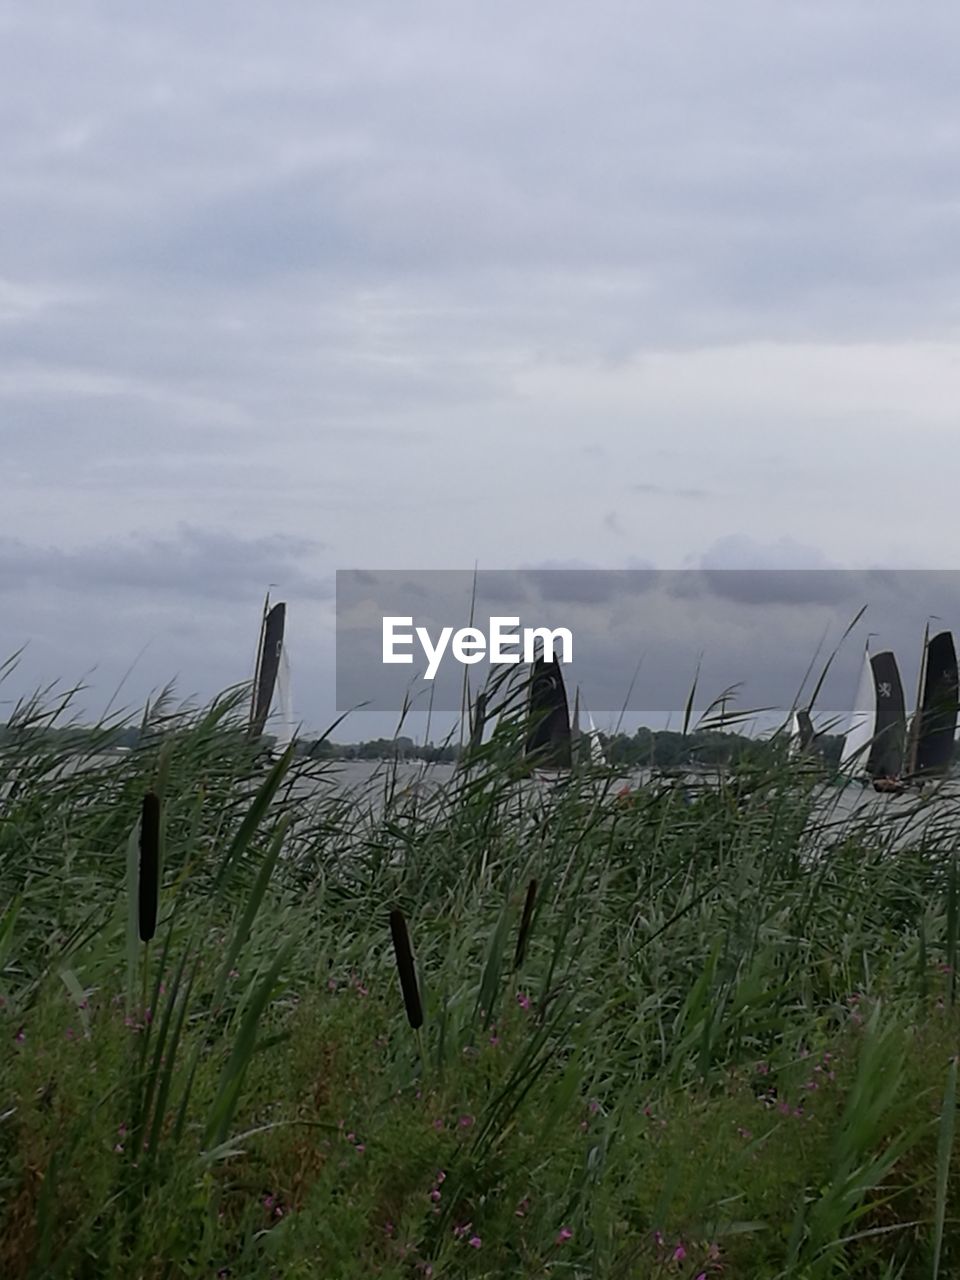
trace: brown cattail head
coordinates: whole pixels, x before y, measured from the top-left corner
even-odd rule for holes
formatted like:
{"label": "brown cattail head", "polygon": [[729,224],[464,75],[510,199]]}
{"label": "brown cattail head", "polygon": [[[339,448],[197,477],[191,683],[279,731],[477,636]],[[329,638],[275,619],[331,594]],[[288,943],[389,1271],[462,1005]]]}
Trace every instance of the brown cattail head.
{"label": "brown cattail head", "polygon": [[531,879],[528,886],[526,897],[517,940],[514,961],[514,970],[518,969],[524,961],[526,946],[531,925],[536,896],[537,884],[536,879]]}
{"label": "brown cattail head", "polygon": [[158,908],[159,876],[160,803],[157,795],[152,791],[145,794],[142,804],[140,831],[139,892],[139,934],[141,941],[148,942],[155,934]]}
{"label": "brown cattail head", "polygon": [[415,1030],[422,1026],[424,1020],[417,980],[415,964],[410,944],[406,922],[403,913],[399,910],[395,910],[390,913],[390,925],[399,978],[408,1020],[411,1028]]}

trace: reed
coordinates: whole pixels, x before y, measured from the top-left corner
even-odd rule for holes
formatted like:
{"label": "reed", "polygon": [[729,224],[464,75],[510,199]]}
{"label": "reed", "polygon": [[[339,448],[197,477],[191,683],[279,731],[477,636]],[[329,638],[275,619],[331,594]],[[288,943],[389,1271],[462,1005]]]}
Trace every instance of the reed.
{"label": "reed", "polygon": [[[329,1274],[351,1280],[366,1276],[555,1274],[658,1277],[956,1275],[960,1269],[960,1198],[955,1151],[957,1008],[954,1000],[960,912],[954,838],[960,806],[950,797],[855,810],[850,793],[825,791],[807,767],[773,747],[686,796],[670,783],[642,782],[618,799],[623,778],[590,770],[548,789],[522,780],[516,761],[523,728],[509,717],[450,775],[388,764],[351,790],[334,764],[292,755],[266,767],[248,738],[242,689],[201,708],[177,705],[168,691],[135,720],[117,716],[66,746],[53,730],[71,714],[69,692],[24,702],[0,737],[0,1274],[8,1276]],[[143,728],[131,752],[110,755],[111,736],[133,723]]]}
{"label": "reed", "polygon": [[389,920],[396,965],[407,1019],[411,1028],[416,1031],[423,1025],[424,1019],[415,964],[405,917],[401,911],[396,909],[390,912]]}
{"label": "reed", "polygon": [[525,957],[527,943],[531,927],[536,899],[537,883],[536,879],[531,879],[528,885],[525,901],[517,938],[513,965],[514,971],[519,970],[523,963]]}
{"label": "reed", "polygon": [[140,824],[138,892],[138,924],[140,941],[147,943],[154,937],[156,931],[159,895],[160,857],[160,804],[158,796],[153,792],[147,792],[142,801]]}

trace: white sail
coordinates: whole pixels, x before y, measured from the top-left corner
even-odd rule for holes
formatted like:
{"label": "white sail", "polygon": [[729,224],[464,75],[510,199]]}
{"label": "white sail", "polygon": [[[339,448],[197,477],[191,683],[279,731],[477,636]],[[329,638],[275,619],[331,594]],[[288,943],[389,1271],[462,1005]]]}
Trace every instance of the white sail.
{"label": "white sail", "polygon": [[876,695],[874,678],[868,649],[864,655],[864,662],[850,723],[845,739],[840,761],[841,766],[856,759],[862,768],[866,766],[867,747],[873,739],[876,729]]}
{"label": "white sail", "polygon": [[606,763],[600,736],[592,717],[588,709],[587,714],[588,727],[587,734],[589,745],[589,754],[591,762],[596,766],[601,766]]}
{"label": "white sail", "polygon": [[274,729],[277,749],[284,750],[293,738],[297,729],[293,711],[291,675],[286,642],[281,647],[276,686],[278,707],[278,713]]}

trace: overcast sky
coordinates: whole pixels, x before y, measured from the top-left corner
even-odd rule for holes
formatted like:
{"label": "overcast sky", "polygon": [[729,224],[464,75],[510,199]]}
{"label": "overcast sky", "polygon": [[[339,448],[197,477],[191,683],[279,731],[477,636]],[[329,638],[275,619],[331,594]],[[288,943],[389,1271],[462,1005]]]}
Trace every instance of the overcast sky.
{"label": "overcast sky", "polygon": [[631,567],[886,565],[958,568],[959,394],[960,8],[836,0],[649,3],[366,2],[28,5],[0,0],[0,647],[28,649],[0,697],[56,677],[87,677],[101,706],[136,659],[122,698],[132,704],[174,676],[182,693],[205,697],[250,675],[264,588],[286,599],[297,711],[313,726],[333,712],[333,571],[337,568],[493,568],[547,564]]}

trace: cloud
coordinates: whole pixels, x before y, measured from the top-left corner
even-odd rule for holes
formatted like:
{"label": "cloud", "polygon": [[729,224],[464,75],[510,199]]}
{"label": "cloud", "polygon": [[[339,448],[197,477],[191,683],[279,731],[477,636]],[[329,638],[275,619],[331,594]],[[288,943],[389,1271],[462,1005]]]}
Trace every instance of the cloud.
{"label": "cloud", "polygon": [[821,549],[798,542],[789,537],[782,537],[773,541],[761,541],[746,535],[732,534],[718,539],[699,556],[699,567],[705,570],[720,570],[743,569],[758,570],[823,569],[836,568]]}
{"label": "cloud", "polygon": [[[55,13],[26,5],[2,18],[3,166],[0,176],[0,429],[4,436],[2,581],[28,581],[51,661],[63,670],[74,657],[68,629],[50,622],[75,582],[100,609],[148,581],[181,627],[175,592],[251,595],[281,577],[315,606],[320,647],[324,583],[339,565],[437,568],[472,564],[622,567],[632,546],[657,563],[707,570],[953,563],[959,318],[954,125],[960,98],[952,55],[960,35],[960,11],[943,8],[922,23],[892,0],[772,9],[760,0],[683,7],[613,0],[596,14],[575,3],[362,5],[305,7],[281,20],[251,0],[111,12],[84,0]],[[125,613],[114,622],[119,645],[136,649],[139,623]],[[330,705],[319,672],[304,697]]]}
{"label": "cloud", "polygon": [[179,603],[195,597],[233,601],[257,597],[272,583],[301,598],[324,601],[332,597],[332,584],[303,567],[319,550],[318,544],[281,535],[265,538],[245,538],[220,530],[185,526],[169,538],[130,537],[69,549],[32,545],[6,538],[0,540],[0,591],[17,592],[29,586],[69,593],[105,592],[155,596],[158,592]]}
{"label": "cloud", "polygon": [[699,500],[711,496],[708,490],[699,488],[673,487],[650,483],[638,483],[631,486],[633,491],[644,495],[683,499],[694,499]]}

